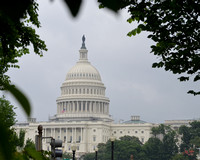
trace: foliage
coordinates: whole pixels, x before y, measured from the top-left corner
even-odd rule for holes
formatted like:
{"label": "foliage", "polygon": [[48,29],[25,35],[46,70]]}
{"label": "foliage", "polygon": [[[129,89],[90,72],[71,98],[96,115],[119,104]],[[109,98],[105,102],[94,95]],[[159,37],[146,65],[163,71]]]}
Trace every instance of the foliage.
{"label": "foliage", "polygon": [[[28,46],[32,45],[34,49],[34,52],[39,55],[42,56],[42,52],[43,50],[47,50],[44,41],[42,41],[36,33],[34,28],[32,27],[34,26],[38,28],[40,27],[40,23],[38,19],[38,15],[37,12],[38,8],[38,4],[35,1],[31,0],[23,0],[24,3],[19,3],[16,1],[11,3],[15,7],[11,7],[10,3],[12,2],[8,1],[6,2],[8,3],[3,3],[0,8],[0,24],[1,28],[0,33],[0,65],[1,63],[0,72],[0,86],[3,90],[6,86],[4,85],[9,83],[9,79],[7,75],[4,74],[8,71],[9,67],[14,67],[19,68],[18,64],[17,66],[18,59],[16,59],[26,54],[29,54],[29,50]],[[20,9],[24,9],[23,11]]]}
{"label": "foliage", "polygon": [[62,158],[65,159],[72,159],[73,158],[72,154],[70,154],[66,152],[64,153],[63,154]]}
{"label": "foliage", "polygon": [[173,157],[171,160],[189,160],[188,157],[187,157],[182,154],[177,154],[174,156]]}
{"label": "foliage", "polygon": [[0,97],[0,130],[1,128],[0,137],[0,159],[5,159],[5,157],[8,157],[8,159],[11,159],[12,155],[11,153],[14,153],[16,150],[16,145],[14,145],[17,139],[16,133],[13,131],[15,130],[10,127],[15,124],[16,120],[15,119],[16,114],[15,113],[13,110],[14,110],[14,106],[10,104],[10,102],[6,100],[4,96],[2,97]]}
{"label": "foliage", "polygon": [[138,137],[130,136],[125,136],[118,138],[122,141],[129,141],[135,143],[139,145],[142,145],[142,143],[139,139]]}
{"label": "foliage", "polygon": [[[164,67],[166,71],[170,71],[174,74],[182,74],[179,78],[180,81],[187,81],[191,79],[195,82],[200,80],[200,26],[200,21],[199,17],[200,13],[199,6],[200,8],[200,1],[196,0],[192,1],[184,0],[180,1],[174,0],[169,1],[165,0],[165,1],[158,0],[154,1],[147,0],[141,1],[138,0],[134,1],[130,1],[128,6],[128,11],[131,16],[128,20],[129,24],[136,20],[139,24],[137,28],[128,33],[128,36],[134,36],[142,31],[146,31],[150,32],[148,38],[152,39],[156,44],[151,46],[153,54],[159,57],[159,61],[153,64],[152,66],[157,68]],[[191,90],[187,93],[191,93],[195,95],[200,94],[200,92]]]}
{"label": "foliage", "polygon": [[[196,0],[191,1],[185,0],[177,1],[179,0],[154,0],[156,1],[148,0],[136,0],[132,1],[128,0],[118,0],[118,9],[128,8],[128,12],[130,13],[130,17],[127,21],[130,23],[137,22],[138,26],[127,34],[129,36],[135,36],[143,31],[147,31],[149,33],[148,37],[156,43],[151,46],[151,51],[154,55],[158,57],[158,62],[153,63],[152,68],[159,68],[164,67],[165,71],[170,71],[174,74],[178,74],[180,75],[178,79],[181,81],[188,81],[191,79],[195,82],[200,80],[200,14],[200,1]],[[106,3],[105,0],[98,0],[100,3],[100,8],[107,7],[111,5],[114,7],[115,4],[110,4],[111,0]],[[196,91],[190,90],[188,93],[196,95],[200,94],[200,91]]]}
{"label": "foliage", "polygon": [[[38,14],[37,12],[38,8],[38,4],[33,0],[28,0],[14,1],[8,0],[0,5],[0,65],[0,89],[9,91],[16,99],[22,106],[26,114],[29,115],[31,110],[29,101],[23,93],[15,86],[11,84],[9,77],[6,73],[10,67],[20,68],[17,64],[18,58],[26,54],[29,54],[29,46],[32,45],[35,53],[42,56],[42,51],[46,51],[47,49],[45,44],[36,33],[34,27],[40,28],[40,23],[38,19]],[[9,146],[11,138],[10,135],[14,135],[15,133],[9,129],[6,127],[7,122],[1,121],[0,131],[1,137],[0,145],[0,149],[2,153],[0,159],[10,159],[12,155],[8,152],[9,148],[13,148],[15,147]],[[8,120],[4,117],[0,117],[4,120]],[[10,118],[15,116],[10,114]],[[13,121],[9,122],[13,125]]]}
{"label": "foliage", "polygon": [[[122,136],[119,140],[115,140],[114,143],[114,160],[126,160],[130,158],[130,155],[134,155],[134,158],[136,159],[140,159],[143,157],[144,159],[144,155],[140,153],[143,151],[142,150],[142,146],[140,141],[139,143],[139,139],[133,136],[124,136],[123,138]],[[110,140],[105,144],[102,143],[98,144],[98,159],[101,160],[110,159],[111,157],[111,142]],[[95,153],[89,153],[84,156],[84,160],[93,160],[95,157]]]}
{"label": "foliage", "polygon": [[26,150],[26,148],[30,148],[35,149],[35,144],[32,140],[28,138],[26,141],[26,143],[24,147]]}
{"label": "foliage", "polygon": [[16,142],[16,146],[18,146],[21,150],[24,146],[25,134],[25,130],[20,129],[18,140]]}
{"label": "foliage", "polygon": [[[94,160],[95,158],[95,153],[89,153],[85,155],[84,154],[83,159],[86,160]],[[99,160],[101,160],[101,158],[99,159],[99,155],[98,158]]]}
{"label": "foliage", "polygon": [[180,146],[181,153],[182,152],[188,151],[192,148],[194,148],[195,154],[197,153],[197,148],[199,148],[200,146],[200,123],[199,121],[195,121],[190,123],[190,126],[181,126],[179,129],[179,134],[183,136],[181,138],[182,142]]}
{"label": "foliage", "polygon": [[148,157],[149,160],[161,160],[163,157],[163,149],[161,140],[160,140],[157,138],[150,138],[144,145],[143,147],[146,157]]}

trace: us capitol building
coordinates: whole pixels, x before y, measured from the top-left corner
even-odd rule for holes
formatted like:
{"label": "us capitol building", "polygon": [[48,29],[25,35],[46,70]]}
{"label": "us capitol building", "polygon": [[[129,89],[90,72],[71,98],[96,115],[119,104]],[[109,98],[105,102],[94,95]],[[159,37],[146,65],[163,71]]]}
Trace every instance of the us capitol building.
{"label": "us capitol building", "polygon": [[[80,157],[83,153],[93,152],[99,143],[106,143],[112,135],[118,139],[121,137],[126,135],[138,137],[141,142],[144,143],[151,137],[151,128],[157,125],[140,120],[140,116],[131,116],[131,119],[122,123],[115,123],[109,114],[109,98],[105,96],[106,88],[102,82],[101,77],[98,71],[88,60],[88,51],[85,45],[85,38],[83,35],[82,40],[82,45],[79,51],[79,55],[80,57],[78,61],[69,71],[66,76],[66,78],[61,87],[61,95],[56,99],[57,105],[57,114],[49,119],[49,121],[45,122],[36,122],[36,118],[31,118],[26,122],[22,123],[18,123],[14,126],[18,133],[20,129],[24,129],[26,131],[25,140],[29,138],[35,141],[35,135],[39,133],[37,129],[38,125],[43,125],[43,137],[52,137],[56,139],[61,139],[63,142],[63,151],[71,154],[71,146],[75,143],[77,147],[76,155]],[[43,139],[43,150],[50,150],[50,141],[47,139]]]}

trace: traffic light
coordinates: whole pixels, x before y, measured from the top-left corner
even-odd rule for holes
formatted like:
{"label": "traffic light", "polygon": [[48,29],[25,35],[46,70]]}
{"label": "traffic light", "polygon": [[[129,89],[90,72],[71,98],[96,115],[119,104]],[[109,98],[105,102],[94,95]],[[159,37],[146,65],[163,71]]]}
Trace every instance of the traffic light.
{"label": "traffic light", "polygon": [[62,140],[56,140],[52,138],[51,141],[50,146],[51,144],[51,150],[52,154],[51,154],[53,159],[57,159],[58,157],[62,157],[62,150],[57,149],[57,147],[62,147]]}

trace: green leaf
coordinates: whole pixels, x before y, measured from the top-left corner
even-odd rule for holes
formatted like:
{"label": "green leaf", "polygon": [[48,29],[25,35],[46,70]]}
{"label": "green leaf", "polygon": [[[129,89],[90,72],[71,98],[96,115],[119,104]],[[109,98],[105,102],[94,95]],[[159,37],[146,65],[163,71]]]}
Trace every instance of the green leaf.
{"label": "green leaf", "polygon": [[123,8],[125,3],[124,3],[120,0],[98,0],[99,4],[100,2],[99,8],[101,8],[108,7],[106,8],[113,10],[111,11],[117,12],[119,9]]}
{"label": "green leaf", "polygon": [[132,23],[134,20],[132,18],[130,18],[126,20],[128,21],[126,22]]}
{"label": "green leaf", "polygon": [[200,92],[195,92],[194,90],[190,90],[186,93],[191,94],[195,95],[193,96],[200,95]]}
{"label": "green leaf", "polygon": [[25,148],[25,153],[30,157],[35,160],[43,160],[43,156],[42,156],[41,152],[37,152],[35,149],[31,148]]}
{"label": "green leaf", "polygon": [[180,81],[188,81],[189,79],[189,77],[186,77],[182,76],[178,78]]}
{"label": "green leaf", "polygon": [[82,1],[83,0],[64,0],[64,1],[70,10],[71,13],[73,17],[76,17],[79,11]]}
{"label": "green leaf", "polygon": [[12,159],[12,153],[10,153],[10,144],[8,143],[9,141],[8,131],[6,127],[1,123],[0,124],[0,159],[3,160],[7,160]]}
{"label": "green leaf", "polygon": [[200,80],[200,74],[198,75],[196,75],[194,79],[194,82]]}
{"label": "green leaf", "polygon": [[15,87],[17,86],[12,85],[4,84],[6,90],[10,92],[14,97],[21,105],[27,115],[30,116],[31,111],[31,107],[29,101],[25,95],[17,88]]}

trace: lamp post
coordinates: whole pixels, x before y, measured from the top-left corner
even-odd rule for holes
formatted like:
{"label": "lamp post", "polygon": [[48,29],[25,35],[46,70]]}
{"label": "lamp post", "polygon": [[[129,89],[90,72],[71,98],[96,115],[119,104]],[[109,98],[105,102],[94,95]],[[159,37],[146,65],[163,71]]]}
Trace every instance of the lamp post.
{"label": "lamp post", "polygon": [[75,160],[76,145],[74,143],[71,148],[73,153],[73,160]]}
{"label": "lamp post", "polygon": [[98,160],[98,148],[96,146],[95,151],[95,160]]}
{"label": "lamp post", "polygon": [[111,144],[111,160],[114,160],[114,145],[115,137],[113,135],[111,138],[110,136]]}

